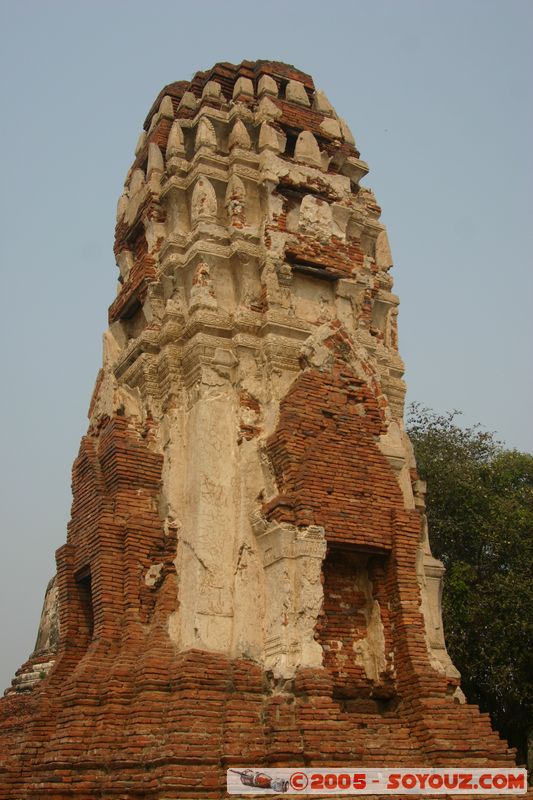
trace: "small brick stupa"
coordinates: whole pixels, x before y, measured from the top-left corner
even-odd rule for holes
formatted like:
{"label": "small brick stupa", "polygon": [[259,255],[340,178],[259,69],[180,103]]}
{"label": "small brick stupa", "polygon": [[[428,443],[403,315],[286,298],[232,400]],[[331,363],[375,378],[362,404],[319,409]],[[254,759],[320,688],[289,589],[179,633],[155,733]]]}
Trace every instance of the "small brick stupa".
{"label": "small brick stupa", "polygon": [[348,126],[308,75],[284,63],[246,61],[237,66],[225,62],[162,89],[146,119],[118,207],[115,252],[120,273],[118,293],[109,310],[103,361],[89,409],[89,426],[73,468],[73,505],[66,543],[57,552],[57,576],[48,593],[37,647],[0,704],[0,779],[2,800],[161,800],[225,798],[225,769],[234,766],[514,766],[513,751],[492,731],[488,716],[465,702],[443,638],[440,601],[443,566],[431,555],[424,512],[424,490],[404,428],[403,364],[397,349],[397,297],[392,291],[390,250],[374,194],[358,182],[368,173]]}

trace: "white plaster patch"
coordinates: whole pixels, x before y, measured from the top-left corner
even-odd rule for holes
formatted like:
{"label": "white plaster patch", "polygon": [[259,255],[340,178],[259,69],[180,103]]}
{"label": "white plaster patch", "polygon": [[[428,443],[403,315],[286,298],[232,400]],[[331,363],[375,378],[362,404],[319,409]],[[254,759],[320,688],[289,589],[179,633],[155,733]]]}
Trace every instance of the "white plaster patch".
{"label": "white plaster patch", "polygon": [[300,205],[299,218],[299,227],[302,232],[307,234],[324,242],[328,241],[331,238],[333,225],[332,211],[328,203],[311,195],[305,195]]}
{"label": "white plaster patch", "polygon": [[152,564],[144,575],[144,581],[147,586],[152,587],[157,583],[160,577],[164,564],[163,563]]}

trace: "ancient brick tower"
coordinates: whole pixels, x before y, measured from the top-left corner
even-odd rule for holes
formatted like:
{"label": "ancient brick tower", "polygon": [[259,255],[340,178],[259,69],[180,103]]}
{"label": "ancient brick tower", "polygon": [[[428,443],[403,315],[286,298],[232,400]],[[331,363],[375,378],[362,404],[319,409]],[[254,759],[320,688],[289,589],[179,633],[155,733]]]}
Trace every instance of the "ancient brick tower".
{"label": "ancient brick tower", "polygon": [[[237,765],[513,765],[512,754],[475,707],[465,705],[443,639],[440,610],[441,564],[430,555],[424,513],[424,492],[403,427],[404,386],[396,333],[397,297],[392,293],[391,258],[375,195],[358,184],[367,171],[347,126],[307,75],[287,65],[260,61],[217,65],[211,70],[163,88],[148,115],[118,208],[115,252],[120,271],[118,295],[110,307],[103,362],[90,407],[90,424],[73,469],[73,506],[66,544],[57,551],[57,584],[50,589],[38,647],[0,707],[1,800],[224,798],[225,768]],[[51,635],[58,614],[59,637]]]}

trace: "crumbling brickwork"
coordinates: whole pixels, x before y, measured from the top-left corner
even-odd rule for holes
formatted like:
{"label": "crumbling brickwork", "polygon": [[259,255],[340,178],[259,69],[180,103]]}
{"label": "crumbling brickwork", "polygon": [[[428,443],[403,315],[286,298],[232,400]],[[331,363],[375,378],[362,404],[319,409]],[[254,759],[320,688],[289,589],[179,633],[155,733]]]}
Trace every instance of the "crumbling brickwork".
{"label": "crumbling brickwork", "polygon": [[117,210],[115,254],[121,277],[104,338],[104,358],[89,408],[89,427],[73,469],[73,504],[66,544],[57,551],[57,574],[36,650],[0,704],[0,799],[5,800],[162,800],[224,798],[227,766],[322,765],[370,766],[513,765],[513,753],[491,730],[489,718],[463,701],[458,675],[445,650],[440,609],[441,564],[430,553],[424,510],[424,492],[403,425],[404,382],[397,340],[397,298],[392,292],[391,257],[376,198],[358,182],[367,172],[348,127],[307,75],[284,63],[246,61],[237,66],[225,63],[164,88],[147,116]]}

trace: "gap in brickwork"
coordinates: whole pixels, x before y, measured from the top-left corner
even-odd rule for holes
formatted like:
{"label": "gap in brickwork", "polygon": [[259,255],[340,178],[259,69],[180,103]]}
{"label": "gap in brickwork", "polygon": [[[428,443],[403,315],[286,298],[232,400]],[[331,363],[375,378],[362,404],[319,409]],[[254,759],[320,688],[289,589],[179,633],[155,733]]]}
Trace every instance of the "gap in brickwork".
{"label": "gap in brickwork", "polygon": [[88,645],[93,638],[94,630],[94,608],[93,603],[92,580],[90,569],[86,569],[76,576],[76,585],[79,597],[81,613],[80,618],[81,622],[80,639],[86,639]]}
{"label": "gap in brickwork", "polygon": [[379,604],[370,575],[371,561],[384,561],[384,557],[372,556],[356,550],[330,546],[323,565],[324,599],[323,612],[317,625],[317,637],[324,650],[324,665],[333,678],[333,695],[340,700],[370,698],[375,691],[383,692],[383,678],[388,677],[385,650],[385,635]]}

